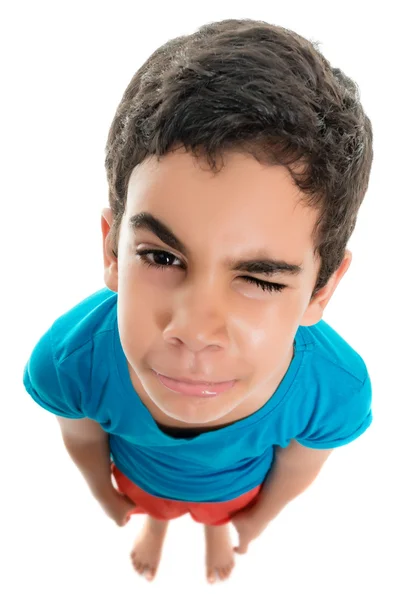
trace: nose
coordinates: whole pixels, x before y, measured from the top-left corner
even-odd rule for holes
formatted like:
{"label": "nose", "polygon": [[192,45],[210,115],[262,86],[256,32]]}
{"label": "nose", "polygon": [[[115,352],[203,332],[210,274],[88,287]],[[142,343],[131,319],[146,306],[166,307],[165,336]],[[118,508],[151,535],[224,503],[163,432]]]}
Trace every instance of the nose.
{"label": "nose", "polygon": [[190,289],[182,290],[176,295],[169,323],[164,330],[164,339],[169,343],[177,345],[185,345],[190,352],[197,352],[209,347],[214,350],[228,347],[228,336],[226,322],[226,309],[224,303],[214,289],[205,290],[193,285]]}

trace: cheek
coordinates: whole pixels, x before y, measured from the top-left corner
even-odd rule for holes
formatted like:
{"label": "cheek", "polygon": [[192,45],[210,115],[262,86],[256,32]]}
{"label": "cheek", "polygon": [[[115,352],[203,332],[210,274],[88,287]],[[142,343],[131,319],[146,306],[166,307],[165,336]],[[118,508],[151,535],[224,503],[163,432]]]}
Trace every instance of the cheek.
{"label": "cheek", "polygon": [[273,347],[285,336],[285,330],[290,330],[290,325],[294,318],[292,313],[289,308],[287,299],[283,298],[273,299],[263,303],[242,303],[239,310],[233,313],[231,311],[228,318],[228,326],[235,334],[240,341],[240,345],[245,347],[247,352],[253,355],[257,352],[264,352]]}
{"label": "cheek", "polygon": [[[276,311],[267,311],[267,314],[261,312],[256,315],[257,319],[234,319],[232,325],[236,335],[238,352],[242,361],[250,365],[255,377],[260,379],[280,368],[281,363],[285,360],[292,345],[296,329],[294,316],[288,314],[282,315],[280,309]],[[279,317],[274,313],[279,312]]]}
{"label": "cheek", "polygon": [[152,300],[150,296],[145,293],[145,289],[139,285],[135,285],[134,280],[119,286],[118,297],[118,324],[121,342],[125,352],[131,363],[135,362],[135,357],[144,356],[152,344],[156,335],[156,329],[153,316],[154,312],[151,305]]}

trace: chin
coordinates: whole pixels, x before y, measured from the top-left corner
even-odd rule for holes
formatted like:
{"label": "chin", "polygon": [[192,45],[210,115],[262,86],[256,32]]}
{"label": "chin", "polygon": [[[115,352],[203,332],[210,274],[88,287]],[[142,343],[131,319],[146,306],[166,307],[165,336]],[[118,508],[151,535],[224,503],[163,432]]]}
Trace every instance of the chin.
{"label": "chin", "polygon": [[205,398],[197,398],[178,396],[175,398],[161,398],[153,400],[160,410],[169,417],[186,424],[192,424],[193,426],[210,424],[224,417],[234,410],[236,405],[228,405],[221,402],[221,398],[217,397]]}
{"label": "chin", "polygon": [[227,414],[226,412],[205,410],[189,411],[179,411],[179,413],[166,407],[159,405],[160,410],[161,410],[167,415],[171,418],[182,423],[186,425],[193,425],[193,427],[200,426],[204,426],[212,423],[222,418]]}

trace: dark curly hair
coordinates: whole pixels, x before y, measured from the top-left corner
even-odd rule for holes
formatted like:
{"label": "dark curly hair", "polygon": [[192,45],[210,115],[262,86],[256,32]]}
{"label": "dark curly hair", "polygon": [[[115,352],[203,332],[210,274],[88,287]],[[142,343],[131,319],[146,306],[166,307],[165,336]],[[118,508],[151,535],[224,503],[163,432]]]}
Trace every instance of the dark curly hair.
{"label": "dark curly hair", "polygon": [[108,135],[105,164],[109,188],[109,200],[114,219],[110,234],[115,256],[117,252],[120,225],[125,210],[129,178],[134,168],[150,155],[161,157],[177,146],[184,147],[198,158],[204,157],[213,171],[218,172],[218,158],[223,158],[223,153],[231,150],[249,153],[262,164],[285,165],[298,188],[305,194],[301,202],[317,209],[318,218],[313,233],[314,254],[322,259],[312,298],[323,287],[342,262],[348,241],[354,229],[358,211],[367,190],[373,157],[371,123],[361,106],[357,84],[337,68],[333,68],[320,52],[316,44],[290,30],[261,21],[229,19],[204,25],[192,34],[170,40],[154,52],[132,78],[118,107]]}

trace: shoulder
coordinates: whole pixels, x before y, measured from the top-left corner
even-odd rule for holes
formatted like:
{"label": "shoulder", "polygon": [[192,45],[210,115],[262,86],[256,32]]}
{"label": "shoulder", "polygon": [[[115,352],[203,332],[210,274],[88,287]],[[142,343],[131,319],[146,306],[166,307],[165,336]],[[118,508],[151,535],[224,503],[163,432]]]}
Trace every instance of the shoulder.
{"label": "shoulder", "polygon": [[23,382],[28,393],[43,407],[61,417],[71,419],[85,416],[96,417],[102,396],[102,391],[109,376],[108,369],[96,368],[100,365],[110,365],[110,352],[112,352],[112,338],[116,323],[115,305],[116,301],[111,292],[101,290],[78,304],[60,316],[36,343],[24,368]]}
{"label": "shoulder", "polygon": [[308,362],[311,368],[312,376],[316,377],[320,376],[328,379],[332,378],[332,382],[336,385],[340,381],[346,384],[355,391],[359,389],[368,375],[368,370],[365,362],[360,353],[331,326],[326,321],[322,320],[315,325],[308,327],[301,327],[303,337],[307,342],[306,347],[311,356]]}
{"label": "shoulder", "polygon": [[64,313],[53,322],[51,329],[51,334],[53,347],[54,359],[57,365],[61,365],[65,361],[79,351],[84,352],[87,345],[92,345],[95,339],[102,334],[111,333],[114,329],[116,313],[117,294],[106,288],[103,288],[83,300]]}

